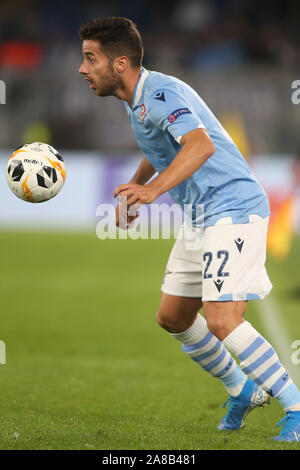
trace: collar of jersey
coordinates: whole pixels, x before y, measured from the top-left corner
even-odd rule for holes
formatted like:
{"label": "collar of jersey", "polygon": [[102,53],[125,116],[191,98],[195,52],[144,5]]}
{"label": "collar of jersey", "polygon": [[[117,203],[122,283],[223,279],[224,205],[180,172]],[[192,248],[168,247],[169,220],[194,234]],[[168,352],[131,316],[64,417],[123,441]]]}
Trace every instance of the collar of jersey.
{"label": "collar of jersey", "polygon": [[133,109],[139,102],[141,98],[142,94],[143,88],[145,81],[149,74],[149,71],[147,70],[143,67],[139,78],[135,87],[133,95],[131,108]]}

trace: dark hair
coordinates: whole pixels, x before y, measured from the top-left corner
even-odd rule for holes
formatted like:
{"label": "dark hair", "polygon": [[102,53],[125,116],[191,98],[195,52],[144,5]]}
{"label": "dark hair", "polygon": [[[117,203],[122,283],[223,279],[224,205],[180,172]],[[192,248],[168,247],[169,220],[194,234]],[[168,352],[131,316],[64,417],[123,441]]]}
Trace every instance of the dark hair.
{"label": "dark hair", "polygon": [[104,53],[112,60],[121,55],[126,55],[129,59],[132,67],[141,67],[143,56],[143,46],[140,34],[134,22],[129,19],[121,17],[106,17],[92,20],[80,27],[79,34],[81,40],[90,40],[88,39],[98,40]]}

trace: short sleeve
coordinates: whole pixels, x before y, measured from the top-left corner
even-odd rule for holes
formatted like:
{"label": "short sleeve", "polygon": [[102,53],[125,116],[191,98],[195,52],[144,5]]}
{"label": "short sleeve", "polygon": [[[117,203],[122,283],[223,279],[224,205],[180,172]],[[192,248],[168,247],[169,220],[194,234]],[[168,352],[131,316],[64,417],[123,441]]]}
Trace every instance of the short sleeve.
{"label": "short sleeve", "polygon": [[179,144],[182,136],[191,131],[198,128],[206,128],[195,110],[180,92],[179,90],[171,90],[161,88],[163,89],[158,89],[149,95],[148,102],[146,105],[147,114],[149,118],[156,126],[165,131],[168,131]]}

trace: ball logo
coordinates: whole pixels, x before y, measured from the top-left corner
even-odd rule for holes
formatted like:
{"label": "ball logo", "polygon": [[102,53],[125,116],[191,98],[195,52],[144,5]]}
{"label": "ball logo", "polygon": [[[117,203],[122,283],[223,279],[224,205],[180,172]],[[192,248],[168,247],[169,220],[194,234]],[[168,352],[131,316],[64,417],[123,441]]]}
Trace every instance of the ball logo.
{"label": "ball logo", "polygon": [[179,108],[172,112],[168,117],[169,122],[174,122],[177,118],[183,114],[191,114],[191,111],[187,108]]}
{"label": "ball logo", "polygon": [[43,162],[35,160],[36,159],[24,159],[24,161],[25,163],[38,164],[38,165],[43,166]]}

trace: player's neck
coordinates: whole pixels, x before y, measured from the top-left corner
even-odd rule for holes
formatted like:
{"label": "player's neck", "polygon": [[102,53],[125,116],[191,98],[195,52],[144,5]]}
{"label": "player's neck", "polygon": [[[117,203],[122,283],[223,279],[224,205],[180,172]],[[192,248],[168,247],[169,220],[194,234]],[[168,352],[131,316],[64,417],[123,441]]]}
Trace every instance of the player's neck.
{"label": "player's neck", "polygon": [[124,101],[125,101],[131,106],[135,88],[138,81],[142,72],[142,68],[138,69],[131,69],[127,71],[126,77],[123,78],[122,82],[122,86],[116,89],[114,95],[118,98]]}

